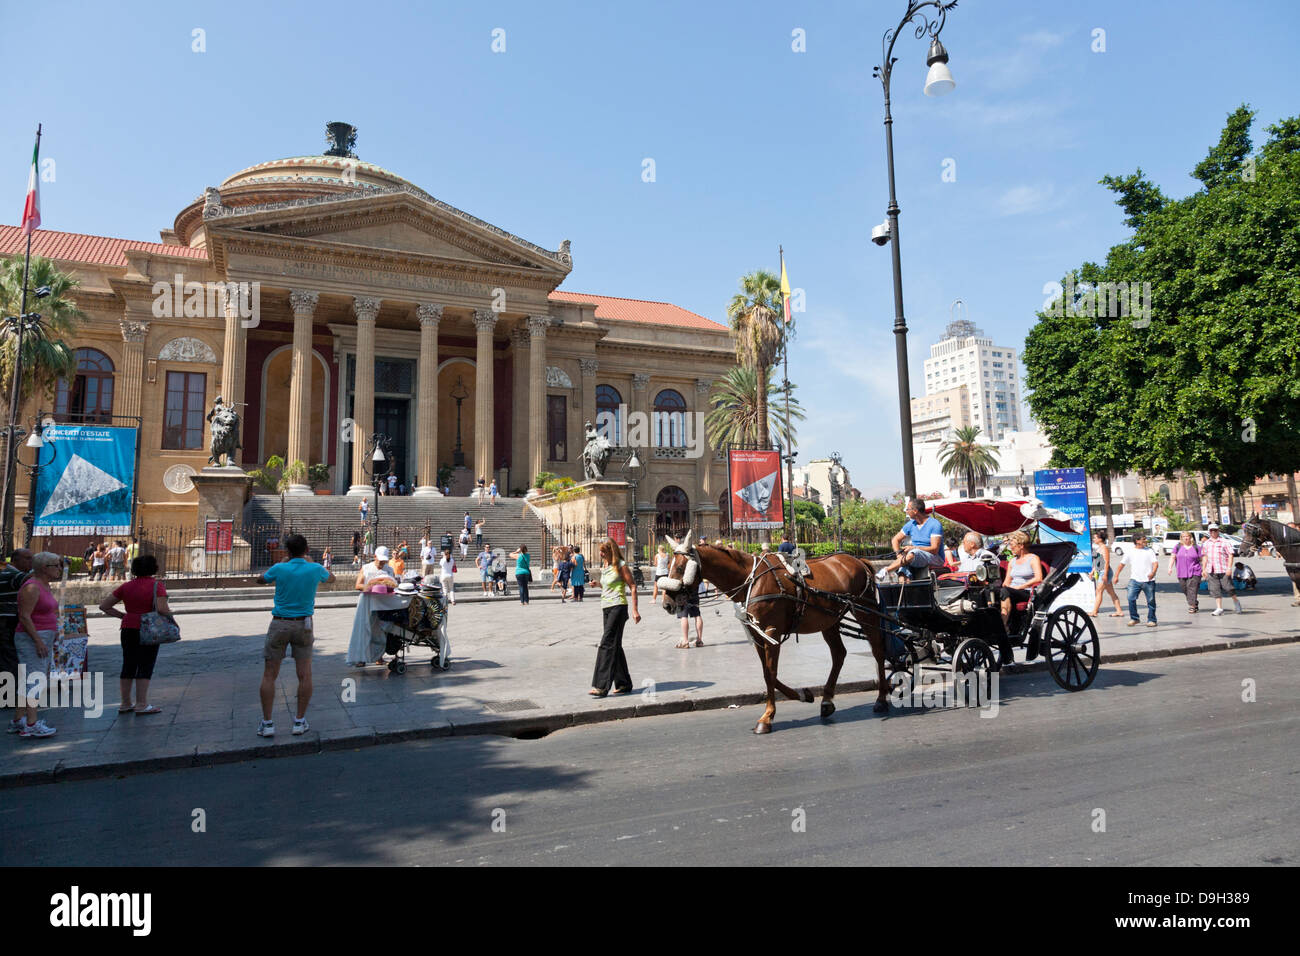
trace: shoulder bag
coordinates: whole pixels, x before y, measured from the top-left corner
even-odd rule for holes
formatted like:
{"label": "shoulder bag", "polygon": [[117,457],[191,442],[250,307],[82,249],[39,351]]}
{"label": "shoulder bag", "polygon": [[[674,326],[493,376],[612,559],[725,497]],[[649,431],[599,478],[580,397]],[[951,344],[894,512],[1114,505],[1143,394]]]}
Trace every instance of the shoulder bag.
{"label": "shoulder bag", "polygon": [[154,609],[141,616],[140,629],[140,644],[146,646],[159,645],[173,643],[181,639],[179,628],[172,616],[159,614],[156,609],[156,601],[158,589],[158,582],[155,577],[153,599]]}

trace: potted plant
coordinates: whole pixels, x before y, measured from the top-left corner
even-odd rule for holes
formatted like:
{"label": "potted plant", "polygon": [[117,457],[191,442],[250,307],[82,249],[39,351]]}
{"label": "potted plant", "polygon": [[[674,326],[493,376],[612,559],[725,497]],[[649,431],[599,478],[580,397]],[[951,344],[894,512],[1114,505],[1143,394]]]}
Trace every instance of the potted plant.
{"label": "potted plant", "polygon": [[553,473],[546,471],[538,473],[535,477],[533,486],[527,492],[525,497],[531,498],[543,493],[547,482],[555,480],[558,477]]}
{"label": "potted plant", "polygon": [[307,472],[307,481],[316,495],[329,495],[332,490],[328,487],[330,480],[330,470],[328,465],[320,463],[308,467]]}

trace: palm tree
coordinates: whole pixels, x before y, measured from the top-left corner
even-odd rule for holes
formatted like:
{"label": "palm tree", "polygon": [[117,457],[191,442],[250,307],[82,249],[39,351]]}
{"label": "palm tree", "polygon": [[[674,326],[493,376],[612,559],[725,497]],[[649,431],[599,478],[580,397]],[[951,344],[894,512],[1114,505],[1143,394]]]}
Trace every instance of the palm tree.
{"label": "palm tree", "polygon": [[968,496],[974,497],[977,483],[984,482],[999,466],[997,455],[990,446],[977,443],[980,429],[977,425],[955,429],[954,438],[944,441],[940,452],[941,470],[944,475],[958,475],[965,478]]}
{"label": "palm tree", "polygon": [[786,329],[781,319],[782,307],[779,279],[770,272],[761,269],[740,278],[741,291],[734,295],[727,309],[731,329],[733,333],[738,363],[755,374],[755,417],[757,444],[762,447],[770,447],[770,436],[768,416],[769,371],[779,356]]}
{"label": "palm tree", "polygon": [[[29,310],[40,312],[41,321],[24,329],[22,364],[23,372],[19,395],[19,407],[35,394],[52,396],[57,380],[71,378],[75,373],[75,355],[62,339],[75,333],[77,325],[87,319],[70,297],[80,285],[79,280],[57,269],[52,260],[34,255],[30,262],[27,302]],[[0,266],[0,308],[5,316],[17,315],[21,307],[24,273],[22,257],[13,257]],[[7,415],[15,358],[16,328],[7,324],[0,334],[0,397]],[[51,295],[39,300],[35,298],[33,290],[48,286]]]}
{"label": "palm tree", "polygon": [[[716,383],[710,397],[710,408],[705,421],[708,443],[713,447],[725,447],[730,444],[760,444],[757,373],[753,370],[739,365],[728,370],[724,377]],[[792,422],[804,420],[806,416],[798,400],[791,395],[789,426],[784,419],[784,404],[772,400],[781,393],[779,387],[769,379],[767,389],[769,399],[767,403],[769,434],[774,430],[782,443],[791,448],[797,434]]]}

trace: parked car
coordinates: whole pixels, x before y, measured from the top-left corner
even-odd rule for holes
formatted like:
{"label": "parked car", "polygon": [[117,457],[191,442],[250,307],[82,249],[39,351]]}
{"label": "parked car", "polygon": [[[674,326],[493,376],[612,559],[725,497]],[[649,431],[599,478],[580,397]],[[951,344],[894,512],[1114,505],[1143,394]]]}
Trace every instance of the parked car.
{"label": "parked car", "polygon": [[1113,554],[1118,558],[1124,559],[1126,564],[1127,555],[1134,549],[1133,539],[1133,535],[1118,535],[1113,546]]}

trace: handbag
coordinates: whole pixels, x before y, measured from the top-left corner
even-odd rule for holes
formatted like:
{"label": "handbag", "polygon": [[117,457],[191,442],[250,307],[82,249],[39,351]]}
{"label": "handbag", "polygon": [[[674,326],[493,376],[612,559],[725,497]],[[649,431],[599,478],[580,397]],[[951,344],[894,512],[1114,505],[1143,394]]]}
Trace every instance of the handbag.
{"label": "handbag", "polygon": [[[179,628],[172,616],[159,614],[156,609],[141,616],[140,629],[140,644],[144,646],[162,645],[176,642],[181,639]],[[153,599],[155,609],[158,588],[158,582],[155,578]]]}

